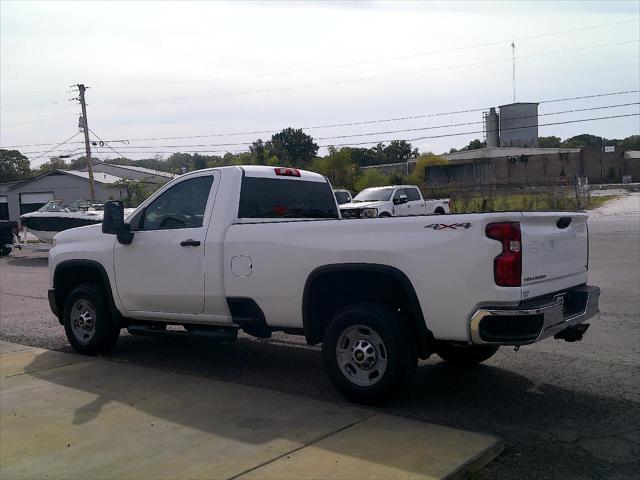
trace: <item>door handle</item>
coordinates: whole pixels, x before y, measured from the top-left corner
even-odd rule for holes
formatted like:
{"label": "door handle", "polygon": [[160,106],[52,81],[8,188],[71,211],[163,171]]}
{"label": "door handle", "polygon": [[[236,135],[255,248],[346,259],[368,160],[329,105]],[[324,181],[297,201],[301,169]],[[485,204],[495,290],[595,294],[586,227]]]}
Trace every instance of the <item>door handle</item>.
{"label": "door handle", "polygon": [[186,240],[185,240],[180,243],[181,246],[200,246],[201,242],[196,240],[190,239]]}

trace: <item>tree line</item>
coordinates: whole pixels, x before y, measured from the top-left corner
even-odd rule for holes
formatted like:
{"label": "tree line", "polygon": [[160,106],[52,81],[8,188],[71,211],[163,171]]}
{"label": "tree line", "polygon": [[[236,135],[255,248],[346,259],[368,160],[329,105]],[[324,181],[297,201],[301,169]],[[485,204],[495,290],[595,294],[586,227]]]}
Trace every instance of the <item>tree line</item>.
{"label": "tree line", "polygon": [[[258,139],[251,144],[248,151],[237,153],[228,152],[223,155],[211,155],[196,153],[174,153],[165,158],[158,155],[152,158],[136,160],[125,158],[110,158],[108,163],[138,166],[176,174],[207,168],[234,165],[256,165],[287,166],[315,171],[328,177],[334,186],[357,191],[373,186],[408,183],[422,185],[424,181],[425,166],[447,163],[445,158],[429,152],[421,154],[406,140],[394,140],[387,144],[380,143],[371,148],[347,147],[328,147],[328,155],[318,156],[319,147],[311,136],[305,133],[302,129],[286,128],[265,141]],[[87,159],[83,157],[75,158],[68,161],[60,157],[54,157],[36,169],[31,169],[28,159],[17,150],[0,150],[0,181],[5,181],[30,178],[57,169],[78,170],[86,167]],[[588,134],[583,134],[563,140],[556,136],[539,137],[539,146],[565,148],[585,146],[622,145],[627,149],[640,150],[640,135],[634,135],[621,140],[604,138]],[[379,170],[366,168],[370,166],[399,163],[410,161],[416,160],[416,167],[411,175],[396,170],[386,175]],[[486,147],[486,142],[476,139],[460,150],[472,150]],[[450,152],[460,151],[452,148]]]}

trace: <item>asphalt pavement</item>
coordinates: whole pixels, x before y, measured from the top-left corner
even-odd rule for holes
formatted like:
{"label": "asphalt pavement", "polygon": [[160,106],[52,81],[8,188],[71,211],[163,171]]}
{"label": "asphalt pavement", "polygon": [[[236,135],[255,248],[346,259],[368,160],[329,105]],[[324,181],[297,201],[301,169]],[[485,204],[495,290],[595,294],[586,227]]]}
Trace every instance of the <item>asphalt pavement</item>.
{"label": "asphalt pavement", "polygon": [[[502,348],[492,359],[476,367],[465,369],[453,368],[434,357],[421,362],[412,389],[391,405],[372,411],[500,437],[505,441],[505,452],[476,476],[480,478],[620,479],[639,478],[640,462],[640,213],[614,213],[594,216],[590,220],[590,283],[602,287],[601,314],[592,320],[588,334],[582,342],[567,343],[551,339],[516,351],[512,348]],[[304,339],[279,334],[266,341],[241,335],[235,344],[213,344],[197,339],[164,339],[139,337],[123,334],[114,352],[109,356],[112,360],[262,388],[349,406],[335,390],[323,370],[319,348],[304,345]],[[46,254],[22,251],[0,260],[0,340],[71,352],[61,327],[49,311],[46,296],[49,281]]]}

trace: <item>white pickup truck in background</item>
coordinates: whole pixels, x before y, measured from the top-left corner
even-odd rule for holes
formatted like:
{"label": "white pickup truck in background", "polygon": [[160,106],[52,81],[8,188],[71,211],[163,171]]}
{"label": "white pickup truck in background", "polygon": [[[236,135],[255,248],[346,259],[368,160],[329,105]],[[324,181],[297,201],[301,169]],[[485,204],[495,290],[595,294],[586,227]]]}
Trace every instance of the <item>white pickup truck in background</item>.
{"label": "white pickup truck in background", "polygon": [[430,215],[434,214],[438,215],[450,213],[450,199],[425,200],[417,186],[413,185],[398,185],[396,186],[388,186],[368,188],[357,194],[350,203],[340,204],[340,210],[343,218],[368,218],[401,216]]}
{"label": "white pickup truck in background", "polygon": [[[598,312],[599,288],[587,285],[588,253],[587,215],[582,212],[518,212],[450,215],[445,217],[413,216],[403,218],[356,221],[341,219],[330,183],[321,175],[289,168],[236,166],[195,171],[172,180],[140,205],[125,221],[122,203],[106,203],[103,224],[67,230],[56,235],[48,257],[51,280],[49,302],[75,351],[91,355],[112,350],[123,327],[133,334],[201,336],[231,342],[240,330],[257,337],[269,337],[275,330],[304,336],[309,345],[321,343],[324,363],[329,376],[342,393],[355,401],[371,403],[388,399],[409,382],[420,358],[436,354],[447,361],[462,365],[478,363],[491,357],[501,345],[526,345],[552,336],[569,341],[580,340],[587,326],[583,322]],[[548,368],[564,368],[555,361]],[[167,324],[185,327],[167,329]]]}

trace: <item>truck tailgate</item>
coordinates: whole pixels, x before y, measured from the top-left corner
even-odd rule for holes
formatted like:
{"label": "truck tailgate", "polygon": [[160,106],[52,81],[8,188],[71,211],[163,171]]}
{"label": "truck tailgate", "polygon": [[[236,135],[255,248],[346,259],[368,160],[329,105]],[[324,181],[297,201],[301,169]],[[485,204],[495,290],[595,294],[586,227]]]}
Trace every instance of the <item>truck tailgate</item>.
{"label": "truck tailgate", "polygon": [[558,291],[570,287],[586,283],[587,279],[588,259],[588,243],[587,214],[580,212],[523,212],[521,226],[523,261],[522,268],[522,290],[523,298],[530,298]]}

